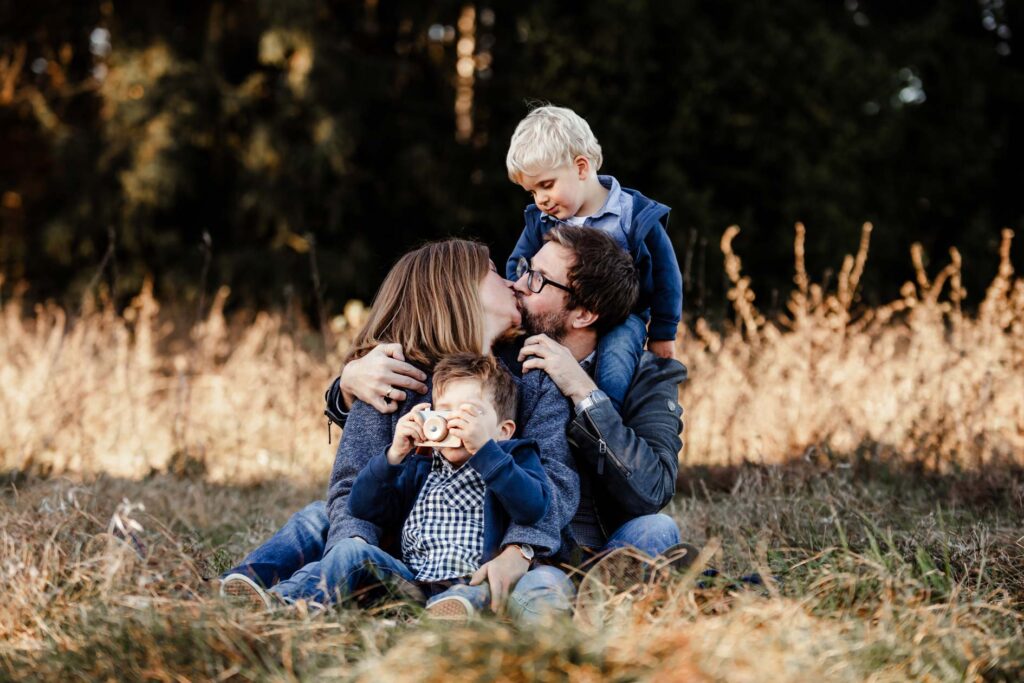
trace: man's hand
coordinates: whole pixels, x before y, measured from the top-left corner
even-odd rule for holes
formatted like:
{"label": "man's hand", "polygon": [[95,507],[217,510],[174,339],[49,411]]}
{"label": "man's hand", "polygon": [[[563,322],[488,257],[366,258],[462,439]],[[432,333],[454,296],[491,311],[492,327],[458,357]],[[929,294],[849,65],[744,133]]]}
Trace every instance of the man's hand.
{"label": "man's hand", "polygon": [[674,358],[674,340],[648,340],[648,350],[660,357],[666,359],[670,359]]}
{"label": "man's hand", "polygon": [[519,354],[519,360],[523,362],[523,373],[536,368],[542,370],[549,375],[561,392],[576,404],[598,387],[567,348],[544,334],[539,334],[527,338]]}
{"label": "man's hand", "polygon": [[398,421],[392,443],[386,454],[389,464],[394,465],[400,464],[414,447],[416,443],[426,441],[422,428],[424,422],[420,411],[431,408],[429,403],[420,403]]}
{"label": "man's hand", "polygon": [[484,411],[480,406],[472,403],[463,403],[458,408],[448,419],[448,425],[450,433],[459,438],[468,452],[473,455],[491,439],[496,438],[493,434],[493,424],[490,429],[481,418]]}
{"label": "man's hand", "polygon": [[503,607],[509,593],[522,576],[528,571],[530,563],[517,548],[511,546],[506,548],[495,558],[481,566],[472,576],[470,585],[478,585],[487,580],[489,587],[491,599],[491,609],[497,614]]}
{"label": "man's hand", "polygon": [[382,413],[391,413],[397,410],[398,403],[405,400],[407,395],[401,388],[409,389],[423,395],[428,390],[423,383],[427,376],[420,370],[406,362],[401,344],[391,343],[377,346],[365,356],[347,363],[342,370],[340,385],[343,395],[346,409],[350,408],[355,398],[369,404]]}

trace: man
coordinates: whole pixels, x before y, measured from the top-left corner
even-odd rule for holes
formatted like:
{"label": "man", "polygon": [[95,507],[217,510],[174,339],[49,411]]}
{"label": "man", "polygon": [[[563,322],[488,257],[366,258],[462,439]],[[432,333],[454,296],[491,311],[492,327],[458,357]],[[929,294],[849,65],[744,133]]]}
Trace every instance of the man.
{"label": "man", "polygon": [[[678,402],[678,387],[687,377],[683,364],[645,352],[623,403],[621,416],[593,380],[593,359],[600,333],[624,320],[636,299],[638,284],[632,260],[611,238],[596,230],[561,226],[548,234],[546,242],[530,262],[520,264],[515,289],[528,334],[516,358],[523,372],[544,369],[574,407],[567,432],[581,479],[580,508],[563,535],[563,547],[557,559],[577,565],[594,556],[628,545],[655,557],[679,542],[679,530],[673,519],[659,512],[674,496],[678,464],[682,409]],[[513,585],[510,607],[526,619],[548,611],[570,611],[573,588],[564,573],[552,566],[539,566],[526,573],[530,564],[510,553],[501,567],[483,566],[473,581],[490,580],[492,587]],[[399,345],[387,345],[357,364],[349,364],[328,398],[329,412],[343,409],[341,387],[350,396],[378,401],[377,410],[393,410],[395,405],[379,400],[381,385],[423,391],[418,370],[403,362]]]}

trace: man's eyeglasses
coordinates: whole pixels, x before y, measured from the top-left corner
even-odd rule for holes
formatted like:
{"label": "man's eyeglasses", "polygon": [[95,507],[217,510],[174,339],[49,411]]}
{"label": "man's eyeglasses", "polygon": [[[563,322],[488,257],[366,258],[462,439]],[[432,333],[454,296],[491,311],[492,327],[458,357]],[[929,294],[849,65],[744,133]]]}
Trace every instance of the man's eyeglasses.
{"label": "man's eyeglasses", "polygon": [[517,280],[526,275],[526,284],[529,290],[534,293],[540,293],[543,289],[545,285],[551,285],[557,288],[572,294],[573,290],[569,287],[549,279],[537,271],[530,268],[529,262],[526,257],[520,257],[517,264],[516,273]]}

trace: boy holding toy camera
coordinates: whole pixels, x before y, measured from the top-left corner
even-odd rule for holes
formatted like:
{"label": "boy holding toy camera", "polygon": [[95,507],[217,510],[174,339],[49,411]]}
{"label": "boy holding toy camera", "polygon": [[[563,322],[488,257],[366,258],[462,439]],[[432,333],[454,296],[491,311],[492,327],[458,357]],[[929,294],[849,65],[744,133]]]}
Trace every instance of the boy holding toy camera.
{"label": "boy holding toy camera", "polygon": [[444,618],[469,618],[491,601],[487,585],[467,583],[480,566],[498,554],[508,524],[532,525],[546,513],[550,502],[550,486],[533,441],[508,440],[515,431],[517,393],[514,379],[494,358],[458,353],[437,363],[433,377],[433,411],[428,403],[418,405],[398,421],[391,446],[371,460],[355,480],[348,499],[350,514],[401,534],[400,559],[359,538],[344,539],[328,551],[314,570],[320,580],[314,588],[302,580],[303,570],[270,590],[285,600],[327,601],[351,597],[357,590],[384,581],[399,582],[407,595],[426,600],[429,615]]}

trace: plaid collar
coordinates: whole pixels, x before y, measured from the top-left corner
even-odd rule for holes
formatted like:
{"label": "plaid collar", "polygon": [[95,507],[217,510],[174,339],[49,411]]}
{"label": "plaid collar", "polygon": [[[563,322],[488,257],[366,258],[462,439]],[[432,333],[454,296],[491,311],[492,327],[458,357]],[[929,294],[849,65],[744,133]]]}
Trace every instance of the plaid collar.
{"label": "plaid collar", "polygon": [[459,468],[454,467],[448,460],[444,458],[440,451],[435,448],[432,452],[432,457],[431,472],[435,472],[440,474],[446,480],[460,473],[465,467],[465,463]]}

